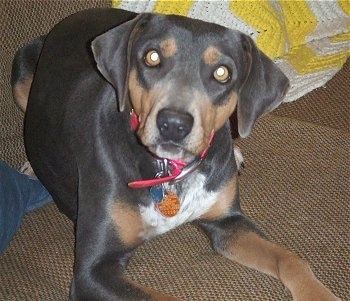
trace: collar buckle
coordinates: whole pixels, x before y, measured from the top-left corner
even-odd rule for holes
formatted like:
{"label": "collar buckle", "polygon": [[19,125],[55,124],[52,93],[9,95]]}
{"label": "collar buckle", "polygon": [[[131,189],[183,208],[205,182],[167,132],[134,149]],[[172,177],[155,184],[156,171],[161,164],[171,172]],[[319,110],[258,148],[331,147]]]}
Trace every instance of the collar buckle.
{"label": "collar buckle", "polygon": [[183,168],[181,170],[179,174],[173,179],[169,182],[169,185],[173,185],[183,180],[189,176],[192,172],[196,170],[203,160],[204,157],[199,157]]}

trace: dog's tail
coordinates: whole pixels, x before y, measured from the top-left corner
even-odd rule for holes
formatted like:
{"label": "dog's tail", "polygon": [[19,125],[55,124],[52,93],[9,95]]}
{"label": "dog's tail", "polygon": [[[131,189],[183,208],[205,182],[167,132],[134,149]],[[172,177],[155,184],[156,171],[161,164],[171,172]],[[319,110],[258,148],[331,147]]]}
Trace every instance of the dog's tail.
{"label": "dog's tail", "polygon": [[37,38],[18,50],[14,58],[12,66],[11,79],[12,90],[14,99],[17,104],[24,113],[26,110],[27,104],[30,90],[36,68],[45,39],[45,36],[40,36],[42,37]]}

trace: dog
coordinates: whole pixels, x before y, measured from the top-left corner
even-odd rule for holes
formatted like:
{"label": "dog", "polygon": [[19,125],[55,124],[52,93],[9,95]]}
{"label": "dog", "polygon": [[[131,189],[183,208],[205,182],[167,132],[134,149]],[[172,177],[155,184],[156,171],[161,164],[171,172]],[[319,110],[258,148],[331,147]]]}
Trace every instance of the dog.
{"label": "dog", "polygon": [[74,14],[58,24],[45,36],[39,37],[18,51],[13,62],[12,83],[15,101],[26,111],[24,132],[27,155],[35,173],[52,195],[59,209],[75,223],[75,261],[70,293],[70,300],[175,300],[179,299],[145,287],[126,278],[123,273],[133,250],[145,241],[187,222],[196,222],[209,236],[216,251],[229,259],[277,278],[290,290],[294,300],[324,301],[339,300],[318,280],[305,262],[290,252],[267,240],[264,235],[240,209],[237,177],[238,169],[231,140],[230,118],[236,110],[238,133],[243,138],[249,135],[257,119],[280,104],[289,86],[288,79],[269,58],[258,49],[251,38],[243,33],[214,24],[179,16],[148,13],[139,14],[115,9],[91,9]]}

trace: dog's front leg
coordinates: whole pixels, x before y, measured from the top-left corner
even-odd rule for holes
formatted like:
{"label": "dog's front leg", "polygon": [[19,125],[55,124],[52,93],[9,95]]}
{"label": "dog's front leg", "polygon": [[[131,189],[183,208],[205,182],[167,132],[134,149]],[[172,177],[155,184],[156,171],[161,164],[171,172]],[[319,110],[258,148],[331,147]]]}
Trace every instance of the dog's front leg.
{"label": "dog's front leg", "polygon": [[214,248],[224,256],[241,264],[270,275],[282,281],[285,286],[290,290],[294,301],[332,301],[341,300],[336,297],[315,277],[308,264],[292,253],[273,243],[265,239],[261,233],[249,219],[243,215],[239,214],[232,216],[223,218],[219,220],[208,222],[203,222],[202,225],[211,238]]}
{"label": "dog's front leg", "polygon": [[154,290],[135,283],[125,277],[124,270],[133,249],[142,242],[141,236],[142,224],[137,206],[128,205],[128,202],[116,200],[106,201],[104,199],[94,200],[90,198],[89,202],[81,202],[80,204],[76,228],[76,239],[75,262],[73,279],[71,289],[71,300],[78,301],[123,300],[147,300],[170,301],[180,301],[179,299],[163,294]]}
{"label": "dog's front leg", "polygon": [[164,294],[150,288],[145,287],[130,280],[123,276],[123,262],[125,258],[121,257],[120,254],[114,253],[116,254],[106,254],[89,267],[87,262],[85,267],[76,265],[71,289],[71,300],[78,301],[95,301],[106,300],[110,301],[114,300],[123,301],[129,300],[135,301],[139,300],[150,301],[180,301],[180,299]]}

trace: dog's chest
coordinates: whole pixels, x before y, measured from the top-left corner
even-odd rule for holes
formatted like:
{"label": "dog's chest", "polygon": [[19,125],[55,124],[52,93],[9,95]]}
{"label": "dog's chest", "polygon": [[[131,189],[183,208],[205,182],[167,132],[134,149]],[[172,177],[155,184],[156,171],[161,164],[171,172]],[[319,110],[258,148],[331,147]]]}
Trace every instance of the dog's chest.
{"label": "dog's chest", "polygon": [[154,203],[152,203],[148,206],[140,206],[140,211],[144,226],[144,230],[141,234],[143,239],[148,239],[152,237],[166,232],[184,223],[192,221],[198,218],[210,209],[209,208],[215,203],[218,194],[214,192],[209,192],[204,188],[205,182],[205,175],[198,173],[196,173],[184,181],[181,186],[181,191],[179,191],[173,186],[165,186],[165,188],[177,194],[180,200],[180,210],[174,217],[166,217],[162,215],[156,207]]}

